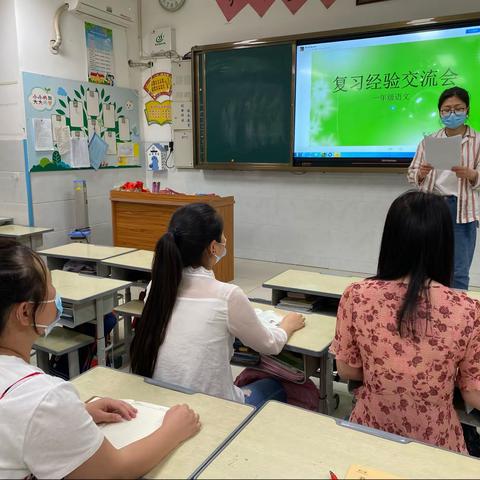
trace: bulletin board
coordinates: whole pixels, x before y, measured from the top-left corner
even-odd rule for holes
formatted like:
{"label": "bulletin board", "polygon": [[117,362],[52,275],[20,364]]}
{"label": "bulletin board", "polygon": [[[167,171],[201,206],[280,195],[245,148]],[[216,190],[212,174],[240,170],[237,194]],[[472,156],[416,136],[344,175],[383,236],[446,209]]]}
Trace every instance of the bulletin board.
{"label": "bulletin board", "polygon": [[128,168],[140,166],[139,139],[140,141],[138,94],[135,90],[53,77],[23,72],[24,101],[26,114],[28,163],[31,172],[57,171],[88,168],[93,168],[94,163],[90,164],[88,153],[85,149],[94,133],[108,144],[108,149],[100,164],[95,168]]}

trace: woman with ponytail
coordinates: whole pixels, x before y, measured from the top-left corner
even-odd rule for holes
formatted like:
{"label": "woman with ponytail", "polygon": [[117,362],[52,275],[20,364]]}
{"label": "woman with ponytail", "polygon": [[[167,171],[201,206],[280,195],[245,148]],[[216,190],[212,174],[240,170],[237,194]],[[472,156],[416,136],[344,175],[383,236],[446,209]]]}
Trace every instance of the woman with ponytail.
{"label": "woman with ponytail", "polygon": [[336,357],[338,371],[341,379],[361,381],[363,385],[354,392],[357,400],[350,421],[455,451],[467,453],[460,423],[453,405],[454,385],[458,386],[466,403],[480,409],[480,304],[461,291],[450,288],[453,270],[453,229],[448,205],[441,196],[429,193],[407,192],[394,201],[387,215],[382,240],[376,277],[350,285],[342,295],[337,316],[336,334],[330,350]]}
{"label": "woman with ponytail", "polygon": [[285,392],[280,382],[273,379],[260,380],[240,389],[234,385],[229,361],[233,354],[233,342],[235,337],[262,354],[279,354],[291,334],[304,326],[304,317],[296,313],[288,314],[278,327],[267,328],[258,319],[247,297],[239,287],[216,280],[212,270],[213,266],[225,256],[228,245],[223,232],[223,220],[213,208],[206,204],[191,204],[176,211],[172,217],[167,232],[157,243],[152,270],[152,281],[147,290],[147,298],[141,319],[137,322],[135,336],[131,346],[132,372],[144,376],[226,399],[258,405],[269,399],[285,400]]}

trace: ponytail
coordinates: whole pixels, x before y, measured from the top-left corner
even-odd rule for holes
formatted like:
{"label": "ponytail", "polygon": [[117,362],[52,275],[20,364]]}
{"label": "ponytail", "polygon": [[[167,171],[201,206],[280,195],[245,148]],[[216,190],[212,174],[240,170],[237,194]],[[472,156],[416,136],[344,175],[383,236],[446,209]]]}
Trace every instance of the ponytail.
{"label": "ponytail", "polygon": [[182,276],[183,265],[180,253],[175,241],[174,233],[168,232],[157,242],[152,270],[152,279],[151,288],[145,304],[141,318],[137,321],[134,337],[131,346],[131,369],[133,373],[147,377],[152,377],[155,368],[158,351],[164,340],[169,321],[176,301],[178,289]]}

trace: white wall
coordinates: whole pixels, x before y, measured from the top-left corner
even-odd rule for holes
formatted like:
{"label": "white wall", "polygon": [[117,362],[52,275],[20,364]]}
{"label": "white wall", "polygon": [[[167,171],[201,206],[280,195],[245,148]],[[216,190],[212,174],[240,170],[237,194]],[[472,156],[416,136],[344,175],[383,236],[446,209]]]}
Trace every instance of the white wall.
{"label": "white wall", "polygon": [[23,132],[23,107],[19,79],[18,56],[16,34],[15,5],[14,0],[1,0],[0,5],[0,17],[1,21],[0,36],[0,168],[0,216],[14,217],[17,223],[28,223],[28,216],[25,182],[23,148],[22,144]]}
{"label": "white wall", "polygon": [[[84,171],[41,173],[31,173],[34,217],[36,225],[54,227],[56,231],[47,235],[45,244],[49,246],[67,242],[67,234],[73,227],[73,189],[72,180],[77,179],[86,179],[89,198],[89,213],[93,234],[92,238],[94,242],[107,244],[112,242],[109,191],[115,186],[129,180],[141,180],[145,177],[143,169],[118,169],[120,170]],[[63,78],[87,81],[87,56],[85,44],[84,19],[70,13],[63,14],[61,24],[63,41],[59,55],[52,55],[49,50],[49,42],[53,35],[53,20],[56,9],[65,2],[61,0],[15,0],[19,59],[19,70]],[[138,58],[137,28],[131,28],[127,31],[121,27],[104,24],[113,30],[114,58],[117,87],[138,88],[139,74],[128,67],[128,58]],[[132,6],[136,8],[136,0],[128,0]]]}
{"label": "white wall", "polygon": [[[235,196],[235,254],[241,257],[294,263],[361,272],[375,272],[380,238],[386,212],[393,199],[409,187],[403,175],[393,174],[327,174],[309,173],[302,175],[287,173],[208,171],[169,171],[162,184],[187,192],[211,192]],[[478,0],[394,0],[357,7],[354,0],[337,0],[329,10],[325,9],[319,0],[310,0],[293,16],[281,1],[277,0],[262,19],[248,5],[228,24],[214,0],[188,0],[179,12],[171,14],[165,13],[156,1],[143,1],[143,21],[144,33],[156,27],[170,25],[175,29],[177,50],[182,54],[186,53],[192,46],[342,28],[480,11]],[[480,285],[480,269],[478,255],[472,268],[472,282]]]}

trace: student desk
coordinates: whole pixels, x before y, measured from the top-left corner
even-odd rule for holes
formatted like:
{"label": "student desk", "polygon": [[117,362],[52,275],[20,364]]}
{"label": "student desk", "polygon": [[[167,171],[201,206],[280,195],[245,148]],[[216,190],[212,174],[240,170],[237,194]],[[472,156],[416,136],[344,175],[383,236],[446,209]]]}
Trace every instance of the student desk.
{"label": "student desk", "polygon": [[15,239],[21,243],[26,245],[35,250],[42,247],[43,243],[43,234],[54,230],[51,228],[33,227],[10,224],[0,225],[0,237],[9,237]]}
{"label": "student desk", "polygon": [[13,218],[9,217],[0,217],[0,225],[12,224],[13,222]]}
{"label": "student desk", "polygon": [[130,399],[158,404],[170,407],[176,404],[186,403],[199,414],[202,425],[201,431],[194,437],[185,442],[172,453],[159,465],[146,475],[147,478],[189,478],[222,444],[227,438],[237,430],[253,411],[252,407],[201,394],[188,394],[146,383],[142,377],[105,368],[97,367],[84,373],[72,381],[82,400],[86,401],[95,396],[106,396],[121,399]]}
{"label": "student desk", "polygon": [[272,289],[272,304],[277,305],[281,299],[287,295],[287,292],[292,292],[308,294],[317,297],[340,299],[344,291],[351,283],[363,280],[359,277],[330,275],[313,272],[294,270],[288,270],[264,282],[263,287]]}
{"label": "student desk", "polygon": [[104,315],[111,312],[116,304],[116,298],[117,292],[130,286],[129,282],[68,272],[60,270],[51,271],[52,283],[61,297],[64,310],[61,323],[68,327],[73,327],[96,320],[97,340],[97,356],[99,365],[106,365],[105,352],[104,323],[103,319]]}
{"label": "student desk", "polygon": [[[330,413],[332,409],[333,397],[333,374],[332,363],[328,353],[328,349],[334,337],[336,321],[334,317],[325,315],[313,314],[305,314],[306,324],[304,328],[294,333],[289,339],[284,350],[300,353],[304,359],[304,370],[307,378],[310,376],[319,376],[320,397],[319,406],[319,411],[323,413]],[[270,305],[251,302],[252,307],[264,310],[273,310],[278,314],[283,316],[291,312],[274,308]]]}
{"label": "student desk", "polygon": [[108,276],[108,268],[103,265],[102,261],[108,258],[127,253],[133,251],[133,248],[117,247],[97,245],[81,243],[71,243],[60,246],[40,251],[39,253],[47,258],[47,265],[50,270],[62,269],[65,263],[70,260],[90,262],[95,264],[98,276]]}
{"label": "student desk", "polygon": [[135,250],[135,251],[104,260],[102,264],[110,269],[111,275],[112,278],[137,282],[144,284],[149,282],[151,278],[151,274],[154,252],[149,250]]}
{"label": "student desk", "polygon": [[465,456],[371,429],[354,425],[344,421],[276,402],[267,402],[244,426],[239,432],[200,473],[199,478],[329,478],[329,471],[333,472],[340,478],[344,478],[350,466],[356,464],[406,479],[433,478],[479,478],[480,462],[472,457]]}

